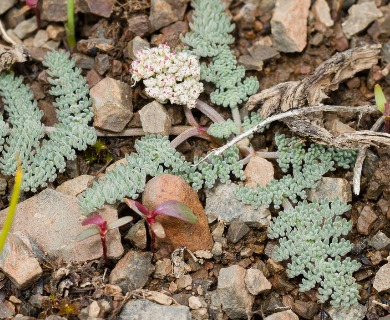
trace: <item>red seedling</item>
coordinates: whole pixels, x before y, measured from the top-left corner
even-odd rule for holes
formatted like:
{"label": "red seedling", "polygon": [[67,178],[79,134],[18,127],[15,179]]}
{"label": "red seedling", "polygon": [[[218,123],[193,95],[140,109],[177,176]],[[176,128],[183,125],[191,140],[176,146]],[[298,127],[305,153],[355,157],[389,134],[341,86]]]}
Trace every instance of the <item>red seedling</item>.
{"label": "red seedling", "polygon": [[193,224],[197,223],[197,218],[189,207],[183,203],[175,200],[171,200],[164,202],[157,206],[151,211],[141,204],[140,202],[125,198],[124,201],[129,207],[144,219],[145,219],[149,227],[151,239],[151,247],[154,251],[155,239],[156,236],[160,238],[165,238],[165,232],[163,226],[155,219],[159,215],[164,215],[174,217]]}
{"label": "red seedling", "polygon": [[88,238],[97,234],[100,234],[101,241],[103,249],[103,257],[106,264],[108,262],[107,251],[106,236],[109,231],[124,225],[132,221],[134,217],[126,216],[114,221],[107,225],[107,221],[102,218],[99,214],[87,218],[82,221],[82,226],[91,225],[91,224],[95,226],[86,230],[79,234],[76,239],[78,241]]}
{"label": "red seedling", "polygon": [[35,13],[38,30],[40,27],[40,15],[39,4],[39,0],[26,0],[26,5]]}

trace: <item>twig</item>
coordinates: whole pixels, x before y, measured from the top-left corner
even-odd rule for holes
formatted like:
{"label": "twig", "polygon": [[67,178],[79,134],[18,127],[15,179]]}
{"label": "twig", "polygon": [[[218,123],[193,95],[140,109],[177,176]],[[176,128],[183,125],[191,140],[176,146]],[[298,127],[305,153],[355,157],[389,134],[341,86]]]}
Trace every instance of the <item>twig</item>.
{"label": "twig", "polygon": [[[356,196],[360,194],[360,188],[361,174],[364,161],[366,157],[366,152],[369,146],[364,146],[360,148],[359,149],[358,153],[353,172],[354,173],[353,178],[353,190]],[[378,131],[384,121],[384,117],[380,117],[371,128],[372,131]]]}
{"label": "twig", "polygon": [[9,36],[6,32],[4,28],[1,19],[0,21],[0,30],[3,36],[4,40],[13,45],[14,46],[16,46],[17,45],[15,41],[11,38]]}
{"label": "twig", "polygon": [[376,112],[377,110],[376,106],[360,106],[356,107],[346,106],[340,106],[324,105],[320,104],[315,106],[292,110],[284,113],[274,115],[266,119],[254,127],[244,132],[233,139],[223,146],[209,153],[207,156],[200,160],[200,162],[203,161],[213,154],[216,155],[220,155],[227,149],[234,145],[241,140],[253,134],[257,131],[275,121],[299,116],[310,113],[322,111],[339,112],[349,112],[353,111],[360,112]]}

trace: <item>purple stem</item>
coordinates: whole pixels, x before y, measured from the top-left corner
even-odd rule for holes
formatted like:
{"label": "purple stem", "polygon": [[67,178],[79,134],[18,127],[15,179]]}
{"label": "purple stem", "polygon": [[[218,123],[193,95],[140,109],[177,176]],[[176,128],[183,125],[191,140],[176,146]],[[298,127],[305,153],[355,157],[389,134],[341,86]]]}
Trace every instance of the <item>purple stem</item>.
{"label": "purple stem", "polygon": [[197,98],[195,108],[202,112],[203,113],[208,117],[215,123],[223,122],[224,120],[220,113],[219,113],[213,108],[206,103],[198,99]]}
{"label": "purple stem", "polygon": [[101,241],[103,249],[103,257],[106,265],[108,262],[107,251],[106,238],[106,234],[102,234],[100,235],[101,237]]}
{"label": "purple stem", "polygon": [[190,125],[194,127],[199,127],[199,125],[193,115],[190,109],[191,108],[188,108],[185,104],[184,108],[184,112],[187,120]]}
{"label": "purple stem", "polygon": [[173,140],[171,141],[171,145],[174,149],[175,148],[186,140],[190,138],[191,137],[197,136],[206,139],[208,139],[207,130],[207,128],[199,126],[198,127],[192,128],[189,129],[179,135]]}

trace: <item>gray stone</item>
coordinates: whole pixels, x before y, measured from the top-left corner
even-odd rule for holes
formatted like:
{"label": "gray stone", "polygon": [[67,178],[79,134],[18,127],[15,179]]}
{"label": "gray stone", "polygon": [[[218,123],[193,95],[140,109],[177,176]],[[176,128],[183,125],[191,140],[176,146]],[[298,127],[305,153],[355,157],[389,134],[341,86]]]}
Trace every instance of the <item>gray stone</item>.
{"label": "gray stone", "polygon": [[261,71],[263,68],[263,61],[255,58],[249,55],[243,55],[239,57],[238,62],[242,65],[244,66],[245,70],[250,70]]}
{"label": "gray stone", "polygon": [[207,215],[218,218],[218,220],[230,223],[235,220],[246,223],[249,227],[257,227],[268,226],[271,218],[271,215],[269,210],[263,207],[255,208],[250,205],[245,205],[240,201],[235,198],[234,192],[237,187],[237,184],[220,184],[211,189],[206,191],[206,204],[205,211]]}
{"label": "gray stone", "polygon": [[94,58],[88,56],[80,53],[73,53],[72,56],[72,58],[75,62],[76,66],[82,69],[89,70],[93,69],[95,64]]}
{"label": "gray stone", "polygon": [[171,24],[184,18],[185,11],[189,0],[151,0],[150,14],[149,18],[151,25],[154,30],[158,30],[161,28]]}
{"label": "gray stone", "polygon": [[333,320],[361,320],[365,318],[365,313],[366,315],[367,310],[366,306],[359,304],[355,305],[352,305],[348,307],[341,307],[337,308],[331,307],[330,309],[326,310]]}
{"label": "gray stone", "polygon": [[299,320],[299,318],[293,311],[289,310],[286,311],[278,312],[266,317],[264,320]]}
{"label": "gray stone", "polygon": [[44,30],[41,29],[35,34],[33,42],[33,46],[37,47],[41,47],[47,42],[49,38],[48,37],[48,33]]}
{"label": "gray stone", "polygon": [[254,59],[263,61],[265,62],[274,58],[278,58],[280,57],[280,53],[272,47],[258,43],[257,43],[252,46],[253,47],[248,48],[248,50],[250,54]]}
{"label": "gray stone", "polygon": [[143,107],[140,111],[140,117],[143,129],[145,133],[151,134],[168,135],[171,127],[171,121],[168,113],[164,106],[157,101],[153,101]]}
{"label": "gray stone", "polygon": [[384,249],[390,245],[390,240],[383,232],[379,231],[370,239],[368,243],[377,250],[381,250]]}
{"label": "gray stone", "polygon": [[376,7],[375,2],[367,2],[359,4],[353,5],[348,11],[349,15],[347,19],[342,24],[342,29],[345,35],[348,39],[359,32],[364,30],[370,23],[383,16],[383,13]]}
{"label": "gray stone", "polygon": [[250,294],[246,288],[244,279],[246,270],[238,265],[234,265],[230,267],[221,269],[218,278],[218,285],[217,289],[222,306],[223,311],[227,314],[230,319],[241,319],[246,318],[248,314],[252,311],[252,306],[255,298]]}
{"label": "gray stone", "polygon": [[273,39],[273,45],[278,51],[285,52],[302,52],[306,45],[307,37],[307,20],[309,12],[310,0],[278,0],[271,21],[271,28]]}
{"label": "gray stone", "polygon": [[155,270],[153,276],[155,278],[159,279],[163,279],[167,276],[172,273],[172,263],[170,259],[166,258],[157,261],[155,266]]}
{"label": "gray stone", "polygon": [[190,309],[186,306],[164,306],[151,302],[147,300],[131,300],[126,303],[123,309],[120,314],[117,318],[119,320],[140,320],[155,319],[158,315],[158,319],[171,320],[191,320]]}
{"label": "gray stone", "polygon": [[67,195],[74,196],[76,196],[82,192],[87,189],[90,184],[95,178],[94,176],[88,175],[81,175],[73,179],[66,181],[57,187],[56,190],[57,191]]}
{"label": "gray stone", "polygon": [[152,256],[152,252],[145,252],[129,251],[117,264],[110,274],[109,281],[110,284],[118,285],[124,293],[138,289],[142,288],[146,284],[149,279],[149,277],[154,271],[154,267],[151,262]]}
{"label": "gray stone", "polygon": [[131,59],[136,60],[137,58],[135,54],[140,50],[150,48],[150,43],[147,41],[138,36],[135,37],[135,38],[130,41],[129,42],[127,45],[127,50],[128,54]]}
{"label": "gray stone", "polygon": [[9,232],[6,242],[0,255],[0,268],[4,273],[13,283],[18,289],[23,290],[28,288],[32,285],[39,279],[43,272],[39,264],[39,263],[25,243],[17,236]]}
{"label": "gray stone", "polygon": [[35,31],[37,30],[36,18],[34,17],[31,18],[23,21],[18,24],[13,31],[16,36],[20,39],[23,40]]}
{"label": "gray stone", "polygon": [[78,41],[77,43],[77,47],[78,51],[85,54],[94,55],[98,52],[105,53],[109,52],[114,49],[114,43],[113,39],[99,38],[90,38],[88,39],[83,39]]}
{"label": "gray stone", "polygon": [[47,42],[43,44],[42,48],[47,49],[53,51],[53,50],[57,50],[59,48],[60,42],[58,41],[51,40],[47,41]]}
{"label": "gray stone", "polygon": [[[24,9],[22,8],[18,8],[14,7],[8,11],[6,12],[4,20],[6,29],[14,29],[18,24],[24,20]],[[0,2],[0,8],[3,3],[4,2]]]}
{"label": "gray stone", "polygon": [[95,70],[101,75],[103,75],[110,69],[111,65],[109,57],[107,54],[98,54],[95,58]]}
{"label": "gray stone", "polygon": [[221,243],[219,242],[215,242],[211,252],[212,252],[215,257],[218,257],[222,255],[223,253],[223,248]]}
{"label": "gray stone", "polygon": [[[378,271],[375,276],[373,284],[374,289],[378,291],[378,293],[385,291],[390,289],[390,263],[386,263],[388,264],[383,265]],[[390,258],[387,259],[390,260]]]}
{"label": "gray stone", "polygon": [[192,277],[189,275],[183,275],[183,276],[178,279],[177,279],[176,283],[179,290],[184,289],[192,285]]}
{"label": "gray stone", "polygon": [[230,225],[227,234],[227,238],[230,242],[235,243],[236,243],[244,237],[250,230],[250,229],[245,223],[237,221],[233,221]]}
{"label": "gray stone", "polygon": [[337,198],[344,201],[349,202],[352,200],[352,194],[351,187],[348,181],[342,178],[338,178],[322,177],[313,188],[307,191],[307,198],[310,202],[315,200],[319,201],[325,198],[331,201],[335,200]]}
{"label": "gray stone", "polygon": [[[102,255],[102,248],[99,236],[91,237],[80,242],[75,240],[78,234],[91,226],[82,226],[81,223],[85,218],[80,208],[76,197],[65,195],[48,187],[40,193],[22,202],[17,205],[17,210],[11,230],[15,234],[19,236],[29,247],[34,244],[49,256],[54,259],[60,258],[65,262],[77,261],[81,262],[100,258]],[[108,256],[111,258],[118,258],[123,254],[123,250],[118,229],[114,229],[107,234]],[[110,223],[118,218],[116,210],[107,206],[103,209],[97,212]],[[3,222],[8,208],[0,212],[0,226]]]}
{"label": "gray stone", "polygon": [[114,132],[121,132],[133,116],[133,107],[131,98],[132,94],[131,87],[126,83],[107,77],[102,80],[90,90],[90,94],[94,111],[94,126],[106,130]]}
{"label": "gray stone", "polygon": [[64,26],[51,24],[46,29],[49,39],[58,41],[61,40],[62,37],[65,36],[66,32],[65,28],[63,27]]}
{"label": "gray stone", "polygon": [[316,0],[312,7],[312,10],[316,18],[319,22],[323,24],[327,27],[330,27],[334,25],[334,23],[331,17],[330,13],[330,9],[328,3],[324,0]]}
{"label": "gray stone", "polygon": [[145,225],[145,221],[142,219],[139,221],[131,227],[127,234],[126,233],[125,239],[129,240],[135,247],[142,250],[146,249],[147,245],[147,231]]}
{"label": "gray stone", "polygon": [[246,271],[245,279],[245,283],[248,290],[252,295],[257,295],[260,293],[270,290],[272,287],[271,283],[270,283],[264,275],[263,272],[258,269],[255,269],[251,268]]}
{"label": "gray stone", "polygon": [[0,15],[1,15],[14,6],[17,2],[17,0],[3,0],[1,1],[0,2]]}

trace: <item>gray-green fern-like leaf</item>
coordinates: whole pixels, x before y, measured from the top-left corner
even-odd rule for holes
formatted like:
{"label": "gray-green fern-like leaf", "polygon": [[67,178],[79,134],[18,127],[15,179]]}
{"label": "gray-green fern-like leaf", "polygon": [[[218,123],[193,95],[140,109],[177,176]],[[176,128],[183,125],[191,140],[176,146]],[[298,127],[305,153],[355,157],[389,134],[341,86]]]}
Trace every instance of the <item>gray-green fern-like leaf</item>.
{"label": "gray-green fern-like leaf", "polygon": [[359,288],[352,274],[359,269],[360,264],[348,258],[340,259],[352,249],[352,244],[341,236],[347,236],[353,224],[340,216],[351,207],[345,202],[337,200],[331,203],[326,199],[319,203],[300,202],[295,208],[279,213],[278,217],[274,218],[268,229],[268,237],[272,239],[279,238],[279,246],[275,247],[273,257],[276,261],[291,260],[287,267],[288,277],[304,276],[299,291],[307,291],[319,285],[317,298],[323,304],[331,297],[331,304],[337,307],[342,306],[347,307],[358,302]]}
{"label": "gray-green fern-like leaf", "polygon": [[203,162],[198,165],[198,169],[191,163],[186,161],[175,149],[171,147],[167,137],[148,135],[136,141],[135,146],[136,152],[126,156],[126,162],[117,165],[103,177],[94,182],[94,184],[78,197],[80,206],[85,214],[89,214],[97,209],[102,208],[105,203],[113,203],[121,200],[125,197],[129,197],[135,199],[144,189],[147,176],[155,176],[164,173],[174,174],[183,178],[197,191],[204,186],[208,187],[212,187],[217,180],[226,183],[230,181],[230,174],[242,179],[244,178],[242,168],[242,164],[239,160],[238,148],[234,147],[229,149],[221,156],[214,156],[210,157],[209,162]]}
{"label": "gray-green fern-like leaf", "polygon": [[88,125],[93,116],[90,99],[88,97],[89,90],[85,80],[81,75],[81,70],[75,67],[74,61],[69,58],[69,54],[62,51],[48,53],[43,64],[48,67],[49,82],[52,86],[50,93],[56,97],[54,105],[56,109],[59,122],[45,137],[44,125],[39,121],[44,114],[37,107],[37,102],[33,99],[33,95],[30,89],[22,83],[22,78],[17,78],[12,74],[0,76],[0,93],[3,99],[11,128],[0,118],[0,140],[3,150],[0,162],[0,170],[7,175],[13,175],[16,170],[16,156],[21,160],[24,173],[22,187],[25,191],[31,190],[36,191],[38,187],[44,187],[55,179],[57,175],[57,171],[61,172],[65,170],[66,160],[72,160],[76,157],[75,150],[84,150],[96,141],[96,134],[94,128]]}

